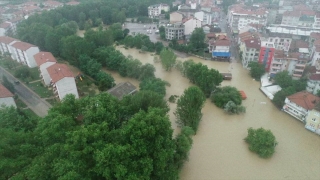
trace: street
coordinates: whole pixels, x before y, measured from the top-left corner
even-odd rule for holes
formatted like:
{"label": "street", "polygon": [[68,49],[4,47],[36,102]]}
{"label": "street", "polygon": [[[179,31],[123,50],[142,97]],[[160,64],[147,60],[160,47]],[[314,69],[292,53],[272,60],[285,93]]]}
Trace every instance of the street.
{"label": "street", "polygon": [[23,84],[23,83],[16,84],[13,82],[18,81],[18,80],[3,68],[1,66],[0,69],[0,77],[5,76],[6,76],[9,81],[13,84],[14,84],[15,90],[15,94],[17,94],[22,101],[34,112],[39,116],[41,117],[45,117],[48,113],[48,110],[52,107],[49,103],[42,99],[35,93],[30,89]]}

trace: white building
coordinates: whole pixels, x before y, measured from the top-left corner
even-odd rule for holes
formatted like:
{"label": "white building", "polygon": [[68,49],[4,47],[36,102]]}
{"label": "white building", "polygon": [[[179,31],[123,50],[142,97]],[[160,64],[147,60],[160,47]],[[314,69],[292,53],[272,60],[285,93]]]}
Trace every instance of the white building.
{"label": "white building", "polygon": [[211,25],[212,23],[212,14],[208,12],[204,11],[198,11],[200,12],[196,12],[194,16],[196,16],[194,17],[202,21],[202,26],[207,25]]}
{"label": "white building", "polygon": [[170,24],[170,25],[165,27],[165,31],[166,39],[168,40],[172,40],[174,39],[179,40],[184,38],[185,32],[184,33],[185,29],[185,26],[181,23],[173,23],[175,24]]}
{"label": "white building", "polygon": [[291,36],[289,35],[278,33],[269,33],[268,37],[266,39],[269,43],[273,43],[275,48],[275,49],[280,50],[285,50],[283,51],[288,52],[291,44],[292,40]]}
{"label": "white building", "polygon": [[152,5],[148,7],[148,14],[149,18],[156,18],[160,16],[161,14],[162,9],[163,11],[168,12],[170,10],[170,6],[166,4],[155,4],[157,5]]}
{"label": "white building", "polygon": [[309,77],[307,84],[306,90],[309,92],[314,94],[315,96],[317,93],[319,89],[320,91],[320,74],[315,74],[317,73],[313,74]]}
{"label": "white building", "polygon": [[15,42],[19,42],[19,40],[6,36],[0,36],[0,50],[1,54],[9,53],[11,57],[12,53],[13,55],[13,51],[12,44],[14,44]]}
{"label": "white building", "polygon": [[39,49],[37,46],[24,42],[15,42],[15,43],[11,45],[13,49],[13,52],[11,57],[15,60],[31,68],[36,67],[37,65],[34,59],[34,55],[37,53],[39,53]]}
{"label": "white building", "polygon": [[259,54],[261,46],[261,44],[260,39],[249,39],[244,41],[244,46],[242,54],[242,64],[244,68],[248,68],[249,63],[252,62],[258,62],[259,58]]}
{"label": "white building", "polygon": [[185,28],[184,32],[186,36],[191,36],[192,32],[196,29],[194,28],[201,28],[202,26],[201,27],[202,22],[199,19],[191,17],[192,18],[190,18],[184,22],[184,28]]}
{"label": "white building", "polygon": [[67,94],[71,94],[75,95],[76,98],[80,98],[79,97],[76,84],[75,79],[72,72],[70,70],[66,64],[60,64],[56,63],[47,68],[47,70],[51,79],[51,85],[53,86],[53,90],[54,92],[61,101]]}
{"label": "white building", "polygon": [[317,104],[320,102],[320,98],[306,91],[303,91],[296,93],[285,98],[285,105],[283,106],[283,110],[287,113],[294,117],[300,121],[305,122],[307,116],[309,111],[311,111],[315,106]]}
{"label": "white building", "polygon": [[11,27],[11,23],[9,22],[4,22],[0,24],[0,36],[4,36],[7,34],[5,33],[9,31]]}
{"label": "white building", "polygon": [[173,23],[182,22],[183,18],[184,18],[183,14],[182,14],[178,12],[174,12],[170,13],[170,23]]}
{"label": "white building", "polygon": [[36,54],[35,53],[34,58],[40,71],[40,76],[41,76],[43,81],[46,86],[49,86],[51,81],[50,75],[49,74],[47,70],[47,68],[51,66],[57,62],[52,53],[48,52],[40,52]]}
{"label": "white building", "polygon": [[16,107],[16,104],[13,97],[15,96],[5,87],[1,84],[0,85],[0,109],[3,106],[12,106]]}

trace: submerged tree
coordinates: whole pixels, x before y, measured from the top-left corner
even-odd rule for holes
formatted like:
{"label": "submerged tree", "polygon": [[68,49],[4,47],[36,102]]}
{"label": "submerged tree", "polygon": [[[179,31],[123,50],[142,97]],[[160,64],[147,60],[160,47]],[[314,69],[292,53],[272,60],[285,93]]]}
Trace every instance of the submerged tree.
{"label": "submerged tree", "polygon": [[170,50],[165,48],[166,49],[162,49],[161,53],[160,51],[160,56],[161,62],[166,71],[170,71],[173,66],[174,68],[174,66],[176,62],[176,58],[177,58],[173,51]]}

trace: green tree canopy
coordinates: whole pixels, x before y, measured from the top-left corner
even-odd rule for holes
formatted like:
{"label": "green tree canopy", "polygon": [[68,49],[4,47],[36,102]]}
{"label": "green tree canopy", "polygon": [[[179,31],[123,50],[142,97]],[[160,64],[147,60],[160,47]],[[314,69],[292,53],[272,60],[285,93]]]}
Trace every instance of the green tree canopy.
{"label": "green tree canopy", "polygon": [[260,157],[264,158],[268,158],[272,156],[273,155],[275,151],[275,147],[277,144],[276,138],[270,130],[266,130],[262,128],[255,129],[251,128],[249,128],[247,137],[244,139],[249,145],[249,150],[254,152],[258,154]]}
{"label": "green tree canopy", "polygon": [[241,95],[238,90],[234,87],[228,86],[224,86],[226,87],[217,88],[213,94],[211,96],[211,100],[214,104],[220,108],[224,108],[226,104],[230,101],[231,101],[237,105],[241,105],[242,101],[242,99]]}
{"label": "green tree canopy", "polygon": [[166,94],[166,83],[162,80],[159,78],[147,78],[149,79],[145,79],[142,81],[141,82],[139,86],[140,86],[140,90],[148,90],[153,91],[163,96],[167,95]]}
{"label": "green tree canopy", "polygon": [[160,56],[161,62],[166,71],[172,70],[170,69],[175,65],[176,61],[176,57],[177,58],[173,51],[170,50],[165,48],[166,49],[162,49],[161,53],[160,51]]}
{"label": "green tree canopy", "polygon": [[261,77],[264,73],[265,75],[265,67],[261,64],[257,62],[251,61],[248,66],[250,69],[250,73],[251,77],[252,77],[256,80],[260,80]]}
{"label": "green tree canopy", "polygon": [[195,28],[191,35],[190,39],[190,43],[192,47],[193,51],[198,51],[202,52],[207,46],[204,41],[205,41],[205,34],[202,28]]}

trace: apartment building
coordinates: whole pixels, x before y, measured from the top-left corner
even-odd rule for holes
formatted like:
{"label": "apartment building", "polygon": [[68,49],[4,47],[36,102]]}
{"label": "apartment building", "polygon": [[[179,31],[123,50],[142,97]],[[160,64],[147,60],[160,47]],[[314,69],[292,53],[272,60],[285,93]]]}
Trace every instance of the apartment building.
{"label": "apartment building", "polygon": [[2,106],[9,106],[7,107],[11,106],[16,107],[16,104],[14,100],[14,95],[4,86],[0,83],[0,108],[2,108]]}
{"label": "apartment building", "polygon": [[200,28],[202,27],[201,23],[202,25],[202,21],[196,18],[192,17],[189,18],[183,21],[185,22],[183,23],[185,28],[184,32],[187,37],[187,38],[191,36],[192,32],[196,29],[194,28]]}
{"label": "apartment building", "polygon": [[248,68],[249,63],[252,62],[258,62],[259,58],[259,54],[261,45],[260,39],[249,39],[244,41],[244,48],[242,52],[242,64],[244,68]]}
{"label": "apartment building", "polygon": [[239,30],[245,27],[249,24],[261,24],[265,26],[267,22],[268,13],[267,9],[263,8],[255,8],[251,7],[251,8],[243,6],[244,5],[235,5],[230,8],[229,9],[227,17],[229,27],[230,27],[233,32],[234,33],[238,33]]}
{"label": "apartment building", "polygon": [[170,10],[170,6],[166,4],[154,4],[156,5],[152,5],[148,7],[148,14],[149,18],[157,18],[161,15],[161,11],[169,12],[168,11]]}
{"label": "apartment building", "polygon": [[211,25],[212,23],[212,14],[209,12],[202,10],[203,11],[196,12],[194,16],[198,19],[202,21],[201,22],[202,26],[207,25]]}
{"label": "apartment building", "polygon": [[12,59],[16,60],[18,62],[28,66],[28,67],[32,68],[37,66],[36,61],[35,63],[34,55],[40,52],[38,47],[34,45],[24,42],[16,42],[11,45],[13,51],[11,55]]}
{"label": "apartment building", "polygon": [[259,55],[259,61],[257,61],[265,66],[265,70],[268,72],[269,72],[271,65],[272,61],[274,58],[275,50],[274,45],[273,43],[263,42],[262,41]]}
{"label": "apartment building", "polygon": [[315,95],[317,95],[317,93],[320,89],[320,75],[319,73],[315,73],[311,75],[310,76],[308,79],[306,90],[311,93]]}
{"label": "apartment building", "polygon": [[165,27],[165,32],[166,38],[167,40],[171,40],[175,39],[177,40],[184,39],[185,31],[185,26],[181,23],[173,23],[175,24],[171,24]]}
{"label": "apartment building", "polygon": [[76,98],[80,98],[79,97],[75,80],[73,74],[69,68],[66,64],[62,64],[56,63],[47,68],[48,73],[51,79],[51,84],[53,88],[54,93],[58,99],[59,98],[61,100],[68,94],[73,94]]}
{"label": "apartment building", "polygon": [[294,117],[300,121],[305,122],[306,120],[306,116],[307,116],[309,111],[310,111],[320,102],[320,98],[306,91],[303,91],[296,93],[285,98],[285,104],[283,107],[284,112],[285,112]]}
{"label": "apartment building", "polygon": [[55,58],[52,54],[53,53],[47,52],[40,52],[36,54],[35,53],[34,58],[35,60],[39,69],[40,73],[40,77],[42,78],[43,82],[46,86],[49,86],[51,82],[51,79],[49,74],[47,70],[47,68],[53,65],[57,62]]}
{"label": "apartment building", "polygon": [[6,36],[0,36],[0,50],[1,54],[6,54],[6,53],[11,56],[13,54],[13,50],[15,49],[12,48],[12,44],[16,43],[14,42],[19,42],[19,40]]}

